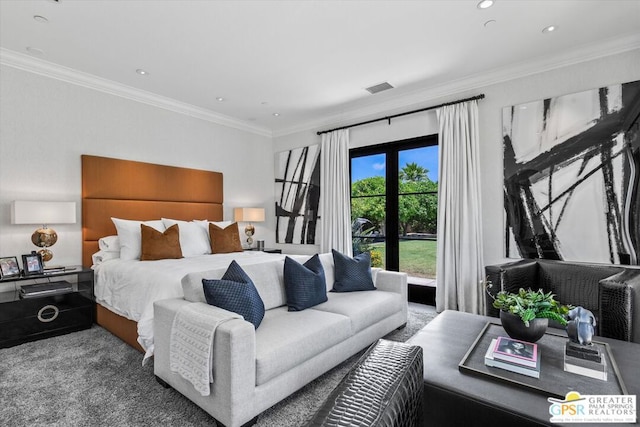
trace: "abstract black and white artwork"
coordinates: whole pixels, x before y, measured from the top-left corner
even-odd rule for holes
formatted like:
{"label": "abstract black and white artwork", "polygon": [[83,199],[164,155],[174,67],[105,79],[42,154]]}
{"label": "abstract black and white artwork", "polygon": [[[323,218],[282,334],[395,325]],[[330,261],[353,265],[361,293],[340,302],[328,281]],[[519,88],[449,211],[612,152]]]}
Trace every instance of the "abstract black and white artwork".
{"label": "abstract black and white artwork", "polygon": [[503,108],[505,239],[506,257],[539,258],[603,263],[639,265],[640,261],[640,135],[638,121],[640,113],[640,81],[635,81]]}
{"label": "abstract black and white artwork", "polygon": [[276,197],[275,207],[276,211],[276,243],[303,244],[315,244],[317,227],[320,192],[320,145],[313,145],[276,154],[275,181],[276,189],[275,193]]}

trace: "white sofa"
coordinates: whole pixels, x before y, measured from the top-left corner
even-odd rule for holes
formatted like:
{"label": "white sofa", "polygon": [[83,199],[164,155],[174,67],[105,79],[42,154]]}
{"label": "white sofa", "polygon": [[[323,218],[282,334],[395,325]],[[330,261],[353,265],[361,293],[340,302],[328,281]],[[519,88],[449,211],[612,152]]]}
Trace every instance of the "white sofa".
{"label": "white sofa", "polygon": [[[372,274],[377,290],[345,293],[328,292],[328,301],[302,311],[288,312],[283,278],[283,259],[257,264],[241,266],[254,283],[265,305],[265,316],[257,331],[252,324],[242,319],[229,320],[219,326],[215,333],[213,348],[213,379],[210,396],[202,396],[189,382],[170,370],[169,363],[170,333],[174,317],[182,306],[196,302],[206,302],[202,285],[202,278],[214,279],[222,277],[225,269],[189,274],[182,280],[185,298],[158,301],[154,305],[155,352],[154,369],[155,375],[195,403],[227,427],[237,427],[252,421],[257,415],[388,333],[405,325],[407,320],[407,275],[403,273],[372,269]],[[324,268],[328,291],[332,288],[334,280],[333,256],[329,253],[319,255]],[[309,257],[291,256],[299,262],[305,262]],[[213,316],[222,309],[209,305]]]}

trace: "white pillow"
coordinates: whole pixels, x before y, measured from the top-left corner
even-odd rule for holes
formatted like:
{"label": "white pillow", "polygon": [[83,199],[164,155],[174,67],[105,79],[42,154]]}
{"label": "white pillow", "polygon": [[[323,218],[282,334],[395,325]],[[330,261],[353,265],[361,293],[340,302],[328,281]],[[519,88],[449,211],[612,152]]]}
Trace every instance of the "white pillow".
{"label": "white pillow", "polygon": [[211,247],[208,235],[203,227],[193,222],[162,218],[163,225],[168,228],[177,223],[179,230],[179,237],[182,254],[185,257],[192,257],[211,253]]}
{"label": "white pillow", "polygon": [[166,228],[161,220],[141,221],[127,220],[115,218],[111,218],[115,225],[120,243],[120,258],[123,260],[139,260],[141,255],[141,224],[149,226],[161,232],[164,232]]}
{"label": "white pillow", "polygon": [[120,242],[118,236],[105,236],[107,237],[100,238],[98,242],[100,251],[113,252],[120,252]]}
{"label": "white pillow", "polygon": [[209,233],[209,223],[212,223],[216,225],[221,228],[225,228],[233,223],[233,221],[219,221],[219,222],[204,220],[193,220],[192,222],[200,226],[201,227]]}
{"label": "white pillow", "polygon": [[119,259],[119,252],[109,251],[104,251],[100,250],[92,255],[92,260],[93,264],[92,267],[94,267],[100,264],[109,260],[115,259]]}
{"label": "white pillow", "polygon": [[[209,223],[215,224],[217,226],[223,229],[234,223],[234,221],[221,221],[215,222],[217,221],[199,220],[193,220],[192,222],[197,224],[202,227],[206,232],[210,243],[211,240],[209,230]],[[238,225],[239,234],[240,242],[244,245],[247,237],[244,232],[244,228],[243,228]]]}

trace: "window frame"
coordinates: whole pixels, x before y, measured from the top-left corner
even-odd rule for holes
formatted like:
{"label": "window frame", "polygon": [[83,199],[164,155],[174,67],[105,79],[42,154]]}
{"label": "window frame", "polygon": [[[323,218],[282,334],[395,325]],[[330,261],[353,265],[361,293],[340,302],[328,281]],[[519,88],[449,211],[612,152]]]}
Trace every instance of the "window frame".
{"label": "window frame", "polygon": [[[385,196],[385,242],[386,246],[385,257],[385,269],[393,271],[399,271],[399,237],[396,232],[399,228],[399,199],[401,195],[424,194],[438,194],[434,191],[411,193],[399,193],[399,152],[411,149],[439,145],[438,135],[434,134],[405,139],[349,149],[350,204],[354,198],[351,193],[352,185],[352,175],[351,164],[353,158],[362,157],[378,154],[385,154],[385,194],[376,195],[356,196],[356,198]],[[393,236],[389,236],[389,230],[396,230]]]}

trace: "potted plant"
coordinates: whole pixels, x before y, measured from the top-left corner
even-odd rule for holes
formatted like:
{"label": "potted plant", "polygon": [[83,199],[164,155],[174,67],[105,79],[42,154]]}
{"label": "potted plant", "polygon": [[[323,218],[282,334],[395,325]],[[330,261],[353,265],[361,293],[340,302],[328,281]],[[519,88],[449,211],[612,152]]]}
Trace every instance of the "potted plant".
{"label": "potted plant", "polygon": [[556,301],[552,292],[545,293],[542,289],[535,291],[530,289],[526,290],[521,288],[517,293],[502,291],[498,292],[493,302],[493,307],[499,309],[501,321],[504,329],[512,338],[532,342],[539,340],[547,330],[549,318],[555,321],[565,327],[567,323],[566,315],[572,307],[563,305]]}

